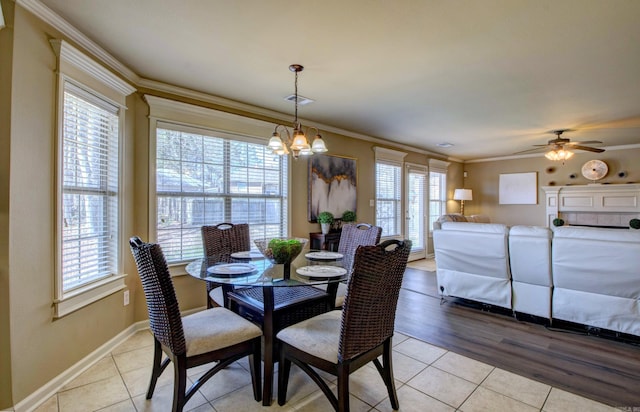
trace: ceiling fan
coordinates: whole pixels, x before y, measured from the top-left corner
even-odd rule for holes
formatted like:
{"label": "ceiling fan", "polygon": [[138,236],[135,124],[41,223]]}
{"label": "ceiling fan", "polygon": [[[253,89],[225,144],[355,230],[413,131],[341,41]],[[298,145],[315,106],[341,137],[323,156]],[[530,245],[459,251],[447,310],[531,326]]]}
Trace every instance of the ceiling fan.
{"label": "ceiling fan", "polygon": [[556,135],[556,139],[549,140],[547,144],[533,145],[535,148],[513,153],[516,154],[520,154],[533,152],[541,150],[548,150],[548,152],[544,155],[551,160],[565,160],[573,156],[573,152],[569,151],[575,149],[597,153],[601,153],[605,151],[604,149],[591,147],[584,145],[591,144],[602,144],[602,142],[596,140],[576,142],[571,142],[570,139],[561,137],[564,132],[575,131],[571,129],[560,129],[550,132]]}

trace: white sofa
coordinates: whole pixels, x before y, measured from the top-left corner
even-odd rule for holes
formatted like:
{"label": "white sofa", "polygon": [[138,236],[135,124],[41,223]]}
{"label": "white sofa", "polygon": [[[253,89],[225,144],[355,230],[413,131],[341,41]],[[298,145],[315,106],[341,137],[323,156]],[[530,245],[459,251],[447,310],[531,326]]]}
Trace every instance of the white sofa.
{"label": "white sofa", "polygon": [[560,227],[553,230],[541,227],[515,226],[509,229],[505,225],[452,222],[443,222],[441,229],[433,232],[438,284],[442,295],[459,297],[513,309],[517,313],[529,314],[550,319],[557,319],[640,336],[640,230],[626,230],[578,227]]}
{"label": "white sofa", "polygon": [[442,222],[440,230],[433,231],[438,288],[441,294],[463,298],[508,308],[511,308],[511,278],[509,266],[507,237],[509,230],[507,226],[500,224],[457,222]]}
{"label": "white sofa", "polygon": [[555,318],[640,336],[640,230],[626,230],[574,227],[558,227],[554,231],[552,249],[552,270],[554,287],[552,316]]}
{"label": "white sofa", "polygon": [[513,226],[509,232],[509,260],[511,269],[513,294],[512,305],[514,311],[551,319],[551,304],[553,285],[551,269],[551,246],[552,232],[548,228],[529,226]]}

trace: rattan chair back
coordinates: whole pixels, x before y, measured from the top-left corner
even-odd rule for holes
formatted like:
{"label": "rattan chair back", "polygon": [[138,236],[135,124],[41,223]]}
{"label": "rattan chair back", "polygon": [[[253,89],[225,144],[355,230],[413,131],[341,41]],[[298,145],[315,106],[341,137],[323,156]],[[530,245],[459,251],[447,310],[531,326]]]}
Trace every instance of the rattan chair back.
{"label": "rattan chair back", "polygon": [[201,230],[204,248],[205,256],[226,255],[237,252],[250,250],[251,248],[249,225],[245,223],[241,224],[223,223],[210,226],[202,226]]}
{"label": "rattan chair back", "polygon": [[352,268],[356,249],[360,246],[375,245],[379,243],[381,238],[382,228],[365,223],[360,223],[356,224],[346,224],[342,226],[342,230],[338,247],[338,252],[344,255],[345,266],[348,270]]}
{"label": "rattan chair back", "polygon": [[150,328],[157,340],[171,350],[175,355],[186,354],[186,346],[179,307],[174,288],[165,258],[160,245],[143,242],[139,237],[132,237],[130,241],[130,246],[141,280],[147,304]]}
{"label": "rattan chair back", "polygon": [[361,246],[356,249],[353,270],[348,282],[342,317],[338,357],[340,361],[348,360],[377,346],[393,335],[397,302],[411,247],[411,241],[407,240],[401,241],[393,239],[374,246]]}

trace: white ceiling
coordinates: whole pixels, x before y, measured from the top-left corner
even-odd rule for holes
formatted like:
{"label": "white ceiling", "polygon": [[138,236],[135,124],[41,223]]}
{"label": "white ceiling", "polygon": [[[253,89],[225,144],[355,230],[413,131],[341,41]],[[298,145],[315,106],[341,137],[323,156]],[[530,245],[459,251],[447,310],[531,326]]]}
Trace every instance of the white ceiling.
{"label": "white ceiling", "polygon": [[[299,78],[299,94],[314,99],[316,103],[300,107],[301,119],[398,142],[465,160],[510,155],[556,137],[548,132],[560,128],[576,129],[562,136],[577,140],[599,140],[607,147],[640,143],[640,1],[636,0],[300,0],[173,0],[39,0],[141,77],[293,115],[293,104],[282,99],[293,92],[294,76],[287,67],[294,62],[306,66]],[[435,145],[448,141],[455,146],[445,149]]]}

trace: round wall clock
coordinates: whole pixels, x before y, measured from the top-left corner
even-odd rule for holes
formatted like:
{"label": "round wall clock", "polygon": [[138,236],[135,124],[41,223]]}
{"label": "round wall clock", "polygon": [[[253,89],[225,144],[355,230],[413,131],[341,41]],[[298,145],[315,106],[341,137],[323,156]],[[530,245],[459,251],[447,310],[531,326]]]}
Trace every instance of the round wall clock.
{"label": "round wall clock", "polygon": [[583,176],[587,179],[594,181],[599,180],[606,176],[608,172],[608,167],[606,163],[600,160],[590,160],[585,163],[582,167],[581,171]]}

